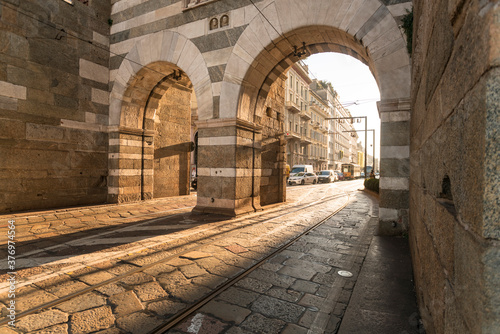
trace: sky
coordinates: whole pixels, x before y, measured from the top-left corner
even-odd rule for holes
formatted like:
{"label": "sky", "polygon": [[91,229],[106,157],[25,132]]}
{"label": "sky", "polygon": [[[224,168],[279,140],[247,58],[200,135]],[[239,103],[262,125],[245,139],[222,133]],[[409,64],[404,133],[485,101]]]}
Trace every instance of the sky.
{"label": "sky", "polygon": [[[377,160],[380,156],[379,144],[380,142],[380,121],[376,104],[380,97],[378,86],[369,68],[361,62],[353,57],[338,53],[321,53],[310,56],[303,61],[309,66],[309,71],[310,77],[331,82],[334,88],[339,93],[338,97],[341,103],[351,112],[352,116],[368,116],[368,129],[375,129],[375,144],[376,151],[375,153]],[[368,154],[372,155],[373,132],[368,130]],[[355,123],[355,130],[365,130],[364,122],[359,123]],[[364,131],[358,133],[364,147]],[[351,104],[358,100],[358,104]]]}

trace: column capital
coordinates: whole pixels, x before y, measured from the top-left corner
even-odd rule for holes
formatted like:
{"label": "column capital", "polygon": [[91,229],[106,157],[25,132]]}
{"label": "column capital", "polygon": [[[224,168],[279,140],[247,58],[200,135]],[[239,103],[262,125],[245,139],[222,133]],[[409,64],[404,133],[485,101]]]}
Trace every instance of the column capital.
{"label": "column capital", "polygon": [[377,102],[377,107],[380,115],[381,114],[385,112],[405,111],[410,112],[411,110],[411,100],[409,97],[407,98],[390,99],[382,100]]}
{"label": "column capital", "polygon": [[254,123],[244,120],[237,118],[232,118],[222,119],[212,119],[196,121],[195,123],[199,129],[210,128],[233,127],[240,128],[257,133],[261,133],[263,127]]}

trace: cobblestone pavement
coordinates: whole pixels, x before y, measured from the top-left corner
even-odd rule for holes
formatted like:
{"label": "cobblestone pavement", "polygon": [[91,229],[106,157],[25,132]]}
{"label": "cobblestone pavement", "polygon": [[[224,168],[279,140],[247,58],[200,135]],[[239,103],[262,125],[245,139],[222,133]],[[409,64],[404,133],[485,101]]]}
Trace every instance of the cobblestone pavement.
{"label": "cobblestone pavement", "polygon": [[[17,315],[44,303],[55,302],[44,310],[16,319],[16,327],[2,326],[0,333],[146,333],[188,307],[292,238],[342,205],[346,198],[338,196],[342,189],[353,190],[361,187],[361,181],[288,188],[289,203],[268,208],[262,212],[232,219],[191,212],[195,196],[124,205],[91,207],[4,216],[1,223],[6,235],[8,219],[16,220],[17,279],[15,303]],[[227,290],[189,319],[170,331],[192,333],[195,328],[200,333],[218,332],[239,333],[300,333],[309,328],[317,332],[336,329],[344,310],[371,237],[377,209],[367,196],[358,193],[352,196],[349,206],[320,227],[304,237]],[[3,318],[9,315],[8,274],[3,275],[0,298]],[[345,279],[338,274],[339,270],[348,270],[355,275]],[[69,299],[76,292],[83,293]]]}

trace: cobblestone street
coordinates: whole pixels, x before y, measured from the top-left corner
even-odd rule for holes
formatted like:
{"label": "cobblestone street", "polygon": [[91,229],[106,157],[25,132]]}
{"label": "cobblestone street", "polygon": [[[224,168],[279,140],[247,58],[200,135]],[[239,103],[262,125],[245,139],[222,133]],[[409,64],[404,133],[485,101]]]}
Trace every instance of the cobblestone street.
{"label": "cobblestone street", "polygon": [[[168,331],[174,333],[304,333],[336,333],[348,304],[377,222],[378,206],[370,197],[358,191],[361,181],[322,185],[289,187],[287,204],[269,207],[259,213],[233,218],[191,212],[196,195],[135,204],[102,206],[2,216],[3,237],[7,235],[6,228],[9,219],[16,220],[16,327],[5,325],[0,329],[0,333],[147,333],[167,322],[246,270],[315,224],[330,216],[326,222],[271,257],[232,286],[228,286],[200,309]],[[1,281],[2,318],[7,322],[9,280],[6,272]],[[338,271],[352,272],[353,277],[342,277]],[[330,215],[345,205],[344,209],[335,215]],[[7,264],[2,262],[2,269],[7,272]],[[2,251],[6,252],[5,237]]]}

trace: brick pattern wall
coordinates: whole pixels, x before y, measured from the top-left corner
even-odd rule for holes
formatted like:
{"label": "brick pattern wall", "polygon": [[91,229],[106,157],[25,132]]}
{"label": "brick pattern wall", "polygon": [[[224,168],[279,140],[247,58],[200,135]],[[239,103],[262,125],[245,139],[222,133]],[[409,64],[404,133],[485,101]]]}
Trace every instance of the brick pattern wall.
{"label": "brick pattern wall", "polygon": [[34,1],[4,2],[0,5],[0,112],[0,183],[2,187],[0,194],[0,212],[105,202],[107,196],[108,142],[106,127],[108,120],[109,27],[110,5],[107,1],[94,1],[88,6],[76,1],[73,6],[60,0],[47,0],[42,3]]}

